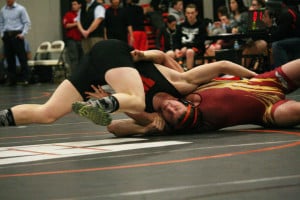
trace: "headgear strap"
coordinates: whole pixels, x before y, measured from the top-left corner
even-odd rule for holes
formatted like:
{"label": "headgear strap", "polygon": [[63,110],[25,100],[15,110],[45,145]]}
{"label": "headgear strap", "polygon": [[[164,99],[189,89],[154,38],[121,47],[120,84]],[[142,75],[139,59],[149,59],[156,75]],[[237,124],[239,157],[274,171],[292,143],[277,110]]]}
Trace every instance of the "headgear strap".
{"label": "headgear strap", "polygon": [[189,104],[187,106],[187,111],[184,117],[181,122],[178,123],[176,127],[177,128],[183,127],[181,126],[184,125],[188,119],[192,108],[192,106],[193,105]]}

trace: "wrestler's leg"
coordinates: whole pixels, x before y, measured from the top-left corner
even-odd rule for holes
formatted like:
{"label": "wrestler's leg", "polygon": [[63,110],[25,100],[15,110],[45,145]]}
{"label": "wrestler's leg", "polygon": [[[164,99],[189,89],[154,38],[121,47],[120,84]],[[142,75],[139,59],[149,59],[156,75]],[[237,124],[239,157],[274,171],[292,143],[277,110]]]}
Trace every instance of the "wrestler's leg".
{"label": "wrestler's leg", "polygon": [[282,127],[286,127],[291,126],[300,125],[300,102],[294,101],[293,99],[282,104],[277,107],[276,108],[273,115],[275,121],[278,126]]}
{"label": "wrestler's leg", "polygon": [[44,104],[28,104],[18,105],[11,108],[12,114],[16,125],[19,125],[35,123],[51,123],[70,112],[71,112],[71,106],[73,102],[79,101],[83,100],[81,96],[72,84],[68,80],[64,80],[58,87],[48,101]]}
{"label": "wrestler's leg", "polygon": [[298,59],[287,63],[283,65],[282,66],[282,70],[289,78],[291,80],[298,86],[300,86],[300,59]]}
{"label": "wrestler's leg", "polygon": [[145,108],[145,95],[142,81],[138,72],[136,69],[129,67],[123,67],[119,68],[115,68],[110,70],[106,72],[105,77],[108,84],[115,90],[115,94],[111,95],[117,99],[119,103],[119,107],[118,111],[123,112],[136,113],[143,112]]}
{"label": "wrestler's leg", "polygon": [[221,74],[229,74],[242,77],[252,77],[256,75],[256,73],[241,66],[232,62],[226,61],[217,61],[219,62],[210,63],[198,66],[191,69],[183,73],[180,73],[174,70],[164,67],[160,65],[155,65],[157,68],[170,83],[173,84],[176,89],[183,95],[185,95],[195,90],[199,85],[204,84],[210,82],[213,78],[217,77]]}
{"label": "wrestler's leg", "polygon": [[137,70],[131,67],[122,67],[120,68],[114,68],[107,71],[105,75],[106,82],[114,89],[115,93],[110,96],[95,100],[91,100],[87,103],[83,102],[77,102],[73,104],[73,111],[81,116],[88,118],[96,124],[106,126],[110,124],[112,119],[109,113],[111,113],[116,111],[133,113],[139,113],[145,110],[145,97],[143,85],[142,81],[139,74]]}
{"label": "wrestler's leg", "polygon": [[187,49],[186,52],[186,65],[187,69],[192,69],[194,66],[194,61],[195,53],[193,49]]}

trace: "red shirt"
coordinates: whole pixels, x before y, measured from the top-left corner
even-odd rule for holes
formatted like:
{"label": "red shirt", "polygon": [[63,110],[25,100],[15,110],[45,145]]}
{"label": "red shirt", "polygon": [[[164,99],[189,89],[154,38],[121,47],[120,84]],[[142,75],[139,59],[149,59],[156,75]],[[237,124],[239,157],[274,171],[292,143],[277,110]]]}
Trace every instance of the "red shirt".
{"label": "red shirt", "polygon": [[66,37],[70,39],[77,40],[75,41],[80,41],[82,37],[82,36],[79,30],[78,30],[77,26],[72,28],[67,29],[67,27],[66,29],[67,24],[72,23],[74,23],[77,16],[77,12],[71,11],[70,11],[66,13],[63,18],[63,25],[66,30]]}

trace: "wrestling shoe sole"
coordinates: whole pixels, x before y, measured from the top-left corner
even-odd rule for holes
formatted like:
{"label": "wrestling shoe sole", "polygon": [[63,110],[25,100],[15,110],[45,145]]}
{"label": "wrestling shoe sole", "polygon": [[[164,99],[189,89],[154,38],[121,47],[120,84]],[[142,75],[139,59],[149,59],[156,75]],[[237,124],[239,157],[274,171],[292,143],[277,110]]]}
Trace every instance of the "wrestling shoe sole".
{"label": "wrestling shoe sole", "polygon": [[73,112],[76,112],[74,113],[79,114],[79,110],[85,106],[88,105],[86,102],[76,102],[72,104],[72,108]]}
{"label": "wrestling shoe sole", "polygon": [[[86,118],[90,120],[96,124],[100,125],[105,126],[109,125],[111,123],[112,119],[109,113],[105,112],[103,109],[96,107],[94,107],[89,105],[85,105],[79,109],[78,112],[79,115]],[[76,113],[75,110],[74,112]]]}

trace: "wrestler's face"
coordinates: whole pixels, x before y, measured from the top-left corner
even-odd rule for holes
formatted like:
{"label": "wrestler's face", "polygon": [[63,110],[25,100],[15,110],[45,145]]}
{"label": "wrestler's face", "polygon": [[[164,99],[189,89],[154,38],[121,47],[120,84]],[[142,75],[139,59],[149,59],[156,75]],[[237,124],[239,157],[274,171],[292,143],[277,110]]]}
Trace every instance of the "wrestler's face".
{"label": "wrestler's face", "polygon": [[168,123],[172,125],[176,125],[180,117],[187,111],[187,107],[182,103],[177,100],[167,100],[163,102],[161,108],[161,113],[163,117]]}

